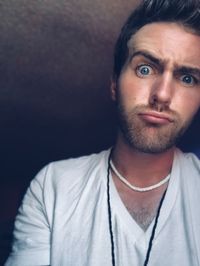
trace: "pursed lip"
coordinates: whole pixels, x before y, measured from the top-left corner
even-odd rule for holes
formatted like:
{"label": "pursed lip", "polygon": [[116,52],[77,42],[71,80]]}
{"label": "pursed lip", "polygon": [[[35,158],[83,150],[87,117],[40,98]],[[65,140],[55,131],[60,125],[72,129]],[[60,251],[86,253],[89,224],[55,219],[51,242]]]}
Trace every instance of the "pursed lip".
{"label": "pursed lip", "polygon": [[172,117],[165,113],[162,113],[154,111],[145,111],[147,112],[142,112],[138,114],[138,115],[146,121],[151,123],[162,124],[172,123],[175,120]]}

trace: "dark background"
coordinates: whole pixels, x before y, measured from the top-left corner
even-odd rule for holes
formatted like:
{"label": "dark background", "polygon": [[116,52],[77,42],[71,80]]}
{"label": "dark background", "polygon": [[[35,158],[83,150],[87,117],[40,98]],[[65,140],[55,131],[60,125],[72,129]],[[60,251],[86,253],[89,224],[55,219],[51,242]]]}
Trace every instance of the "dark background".
{"label": "dark background", "polygon": [[[97,152],[110,146],[114,141],[116,122],[113,105],[110,99],[109,87],[112,70],[113,47],[121,26],[137,2],[133,0],[49,0],[0,0],[0,126],[0,213],[0,266],[8,255],[14,218],[23,194],[30,181],[39,170],[46,164],[51,161]],[[198,118],[195,125],[185,137],[180,146],[185,150],[192,150],[198,153],[197,138],[200,134]]]}

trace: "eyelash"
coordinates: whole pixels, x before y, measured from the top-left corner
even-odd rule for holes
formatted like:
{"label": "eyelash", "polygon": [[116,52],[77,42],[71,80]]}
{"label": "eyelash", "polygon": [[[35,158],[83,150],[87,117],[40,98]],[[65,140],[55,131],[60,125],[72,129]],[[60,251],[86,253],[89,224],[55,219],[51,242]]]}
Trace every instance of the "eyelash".
{"label": "eyelash", "polygon": [[141,73],[140,71],[142,67],[145,67],[149,69],[151,71],[149,72],[153,72],[154,71],[154,67],[152,65],[148,64],[141,64],[137,66],[136,69],[136,74],[141,77],[144,77],[152,74],[152,73],[150,73],[146,75]]}
{"label": "eyelash", "polygon": [[[185,74],[181,74],[180,79],[184,84],[190,85],[190,86],[199,84],[200,82],[197,78],[190,74],[184,73]],[[192,83],[188,83],[183,81],[183,80],[185,77],[189,77],[192,78],[193,82],[192,80]]]}

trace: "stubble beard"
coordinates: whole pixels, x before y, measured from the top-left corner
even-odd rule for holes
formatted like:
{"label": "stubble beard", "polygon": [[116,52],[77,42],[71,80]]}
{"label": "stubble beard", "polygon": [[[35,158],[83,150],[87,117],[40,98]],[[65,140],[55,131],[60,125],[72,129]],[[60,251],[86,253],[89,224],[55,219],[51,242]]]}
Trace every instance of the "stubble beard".
{"label": "stubble beard", "polygon": [[183,125],[182,121],[180,117],[176,112],[172,111],[167,111],[173,118],[173,122],[165,125],[160,125],[151,123],[147,123],[147,122],[140,118],[138,114],[144,111],[155,110],[151,107],[142,105],[134,107],[133,109],[127,112],[120,99],[118,99],[118,111],[119,127],[123,137],[127,144],[131,147],[139,151],[146,153],[156,154],[157,153],[161,153],[169,149],[174,146],[185,131],[189,125]]}

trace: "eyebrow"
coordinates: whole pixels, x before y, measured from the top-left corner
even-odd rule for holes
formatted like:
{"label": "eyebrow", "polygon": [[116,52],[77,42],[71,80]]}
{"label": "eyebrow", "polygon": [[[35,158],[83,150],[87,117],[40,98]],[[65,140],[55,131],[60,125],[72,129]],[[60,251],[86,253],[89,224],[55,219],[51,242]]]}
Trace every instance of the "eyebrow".
{"label": "eyebrow", "polygon": [[187,73],[195,75],[199,77],[200,79],[200,69],[198,68],[192,67],[182,66],[181,68],[181,66],[175,71],[183,74],[187,74]]}
{"label": "eyebrow", "polygon": [[147,52],[143,51],[137,51],[133,53],[130,58],[130,62],[134,57],[138,56],[142,56],[146,58],[156,64],[160,65],[164,64],[161,62],[163,61],[158,58],[154,56]]}
{"label": "eyebrow", "polygon": [[[136,51],[131,55],[130,60],[131,61],[134,57],[138,56],[142,56],[149,60],[155,64],[162,66],[164,66],[164,60],[160,59],[145,51]],[[177,65],[175,72],[179,72],[183,74],[187,74],[187,73],[191,74],[196,75],[200,78],[200,68],[194,67]]]}

